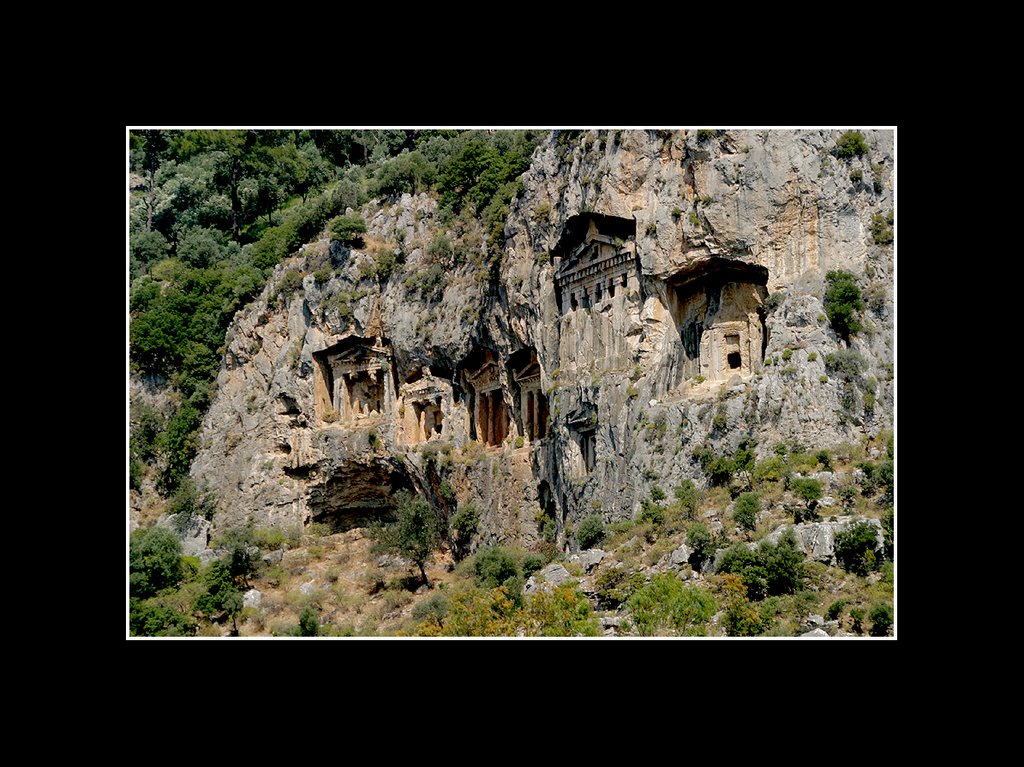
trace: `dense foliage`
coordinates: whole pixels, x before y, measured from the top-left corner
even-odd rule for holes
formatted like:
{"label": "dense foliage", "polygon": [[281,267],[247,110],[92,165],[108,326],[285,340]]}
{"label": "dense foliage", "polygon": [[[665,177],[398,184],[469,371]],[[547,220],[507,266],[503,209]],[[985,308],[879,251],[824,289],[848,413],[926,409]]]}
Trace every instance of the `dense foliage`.
{"label": "dense foliage", "polygon": [[763,539],[753,551],[742,543],[735,543],[724,552],[717,566],[718,572],[739,574],[751,600],[757,600],[769,596],[792,593],[802,586],[803,580],[803,564],[804,556],[791,529],[787,529],[775,544]]}
{"label": "dense foliage", "polygon": [[850,335],[860,331],[862,327],[858,314],[864,307],[860,290],[856,283],[854,275],[844,270],[833,270],[826,273],[826,293],[824,299],[824,308],[834,330],[848,344]]}

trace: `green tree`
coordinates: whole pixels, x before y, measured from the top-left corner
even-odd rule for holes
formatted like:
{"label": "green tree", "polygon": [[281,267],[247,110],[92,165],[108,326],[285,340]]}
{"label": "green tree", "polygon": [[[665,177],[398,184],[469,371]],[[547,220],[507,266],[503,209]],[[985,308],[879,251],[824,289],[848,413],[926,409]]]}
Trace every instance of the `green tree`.
{"label": "green tree", "polygon": [[857,313],[863,310],[864,306],[860,291],[851,272],[840,270],[833,270],[826,274],[827,287],[824,302],[824,307],[833,329],[848,345],[850,335],[858,332],[862,329]]}
{"label": "green tree", "polygon": [[702,564],[713,556],[715,551],[715,540],[713,535],[705,525],[699,522],[691,525],[687,534],[687,543],[693,550],[698,560],[698,564]]}
{"label": "green tree", "polygon": [[820,481],[814,478],[798,477],[792,477],[789,482],[789,489],[800,499],[804,502],[808,511],[812,511],[818,500],[822,498],[823,492]]}
{"label": "green tree", "polygon": [[376,523],[370,529],[370,536],[375,542],[375,549],[382,552],[399,555],[413,561],[419,568],[423,583],[429,587],[429,583],[425,570],[425,565],[432,552],[438,549],[442,541],[443,527],[438,515],[428,502],[422,498],[413,496],[406,491],[398,494],[398,505],[396,509],[394,521],[386,524]]}
{"label": "green tree", "polygon": [[330,231],[333,238],[347,244],[360,242],[362,234],[367,233],[366,225],[361,216],[357,214],[345,214],[337,217],[330,222]]}
{"label": "green tree", "polygon": [[736,523],[746,530],[750,531],[754,530],[757,516],[761,508],[760,496],[754,492],[746,492],[739,495],[735,502],[733,516]]}
{"label": "green tree", "polygon": [[450,537],[453,554],[456,560],[462,560],[473,536],[476,532],[480,515],[479,510],[475,504],[470,501],[465,504],[460,504],[450,523]]}
{"label": "green tree", "polygon": [[687,479],[674,489],[674,494],[680,507],[683,511],[687,519],[694,519],[699,503],[699,494],[692,480]]}
{"label": "green tree", "polygon": [[254,528],[251,523],[246,525],[229,529],[225,532],[220,541],[220,547],[225,550],[223,560],[227,567],[230,574],[234,580],[248,586],[248,578],[256,573],[261,559],[261,553]]}
{"label": "green tree", "polygon": [[738,542],[724,551],[717,565],[718,572],[735,574],[741,577],[750,599],[756,601],[765,597],[793,593],[803,586],[803,566],[804,554],[799,548],[793,531],[790,527],[782,535],[776,544],[763,539],[753,551],[744,544]]}
{"label": "green tree", "polygon": [[877,543],[877,528],[863,520],[843,531],[837,532],[834,537],[834,549],[837,560],[843,568],[862,577],[882,563],[876,555]]}
{"label": "green tree", "polygon": [[182,576],[181,561],[182,550],[180,541],[174,533],[162,527],[152,527],[134,530],[130,537],[129,556],[130,577],[129,581],[131,596],[148,597],[163,589],[177,585]]}

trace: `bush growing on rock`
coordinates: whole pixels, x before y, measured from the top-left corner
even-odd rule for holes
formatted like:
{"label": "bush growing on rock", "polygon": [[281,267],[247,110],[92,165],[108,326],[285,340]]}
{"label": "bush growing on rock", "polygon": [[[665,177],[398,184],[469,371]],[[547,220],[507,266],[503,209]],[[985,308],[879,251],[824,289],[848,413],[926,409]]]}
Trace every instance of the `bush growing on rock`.
{"label": "bush growing on rock", "polygon": [[576,532],[576,539],[578,544],[581,549],[587,549],[595,546],[603,540],[605,533],[603,520],[598,515],[590,515],[582,520]]}
{"label": "bush growing on rock", "polygon": [[333,219],[330,223],[330,232],[332,237],[341,242],[348,244],[354,244],[360,242],[362,239],[361,235],[366,233],[367,229],[362,217],[357,214],[344,214]]}
{"label": "bush growing on rock", "polygon": [[864,136],[860,131],[845,131],[837,141],[837,153],[839,157],[848,158],[855,156],[860,156],[867,152],[869,148]]}
{"label": "bush growing on rock", "polygon": [[834,543],[834,549],[837,560],[844,569],[855,574],[863,576],[875,569],[879,563],[876,557],[877,537],[876,528],[868,522],[860,522],[848,529],[835,534]]}
{"label": "bush growing on rock", "polygon": [[826,274],[827,287],[824,302],[825,311],[835,332],[848,344],[850,335],[858,332],[863,328],[856,314],[865,308],[859,288],[856,283],[854,275],[844,270],[833,270]]}
{"label": "bush growing on rock", "polygon": [[696,513],[699,501],[699,494],[692,480],[687,479],[674,489],[674,494],[678,504],[681,508],[687,518],[693,518]]}
{"label": "bush growing on rock", "polygon": [[754,492],[745,492],[740,495],[735,502],[733,516],[737,524],[744,529],[749,531],[753,531],[756,523],[756,518],[761,509],[761,504],[759,495]]}

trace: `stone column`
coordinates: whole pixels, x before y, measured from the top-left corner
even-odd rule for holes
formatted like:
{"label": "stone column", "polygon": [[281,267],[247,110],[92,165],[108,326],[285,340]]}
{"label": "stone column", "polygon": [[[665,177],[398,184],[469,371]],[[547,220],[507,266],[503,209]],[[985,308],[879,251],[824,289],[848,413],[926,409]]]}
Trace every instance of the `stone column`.
{"label": "stone column", "polygon": [[534,394],[534,439],[541,439],[541,391],[539,388]]}
{"label": "stone column", "polygon": [[490,404],[488,398],[488,393],[484,392],[480,394],[480,404],[479,437],[481,442],[488,445],[489,438]]}

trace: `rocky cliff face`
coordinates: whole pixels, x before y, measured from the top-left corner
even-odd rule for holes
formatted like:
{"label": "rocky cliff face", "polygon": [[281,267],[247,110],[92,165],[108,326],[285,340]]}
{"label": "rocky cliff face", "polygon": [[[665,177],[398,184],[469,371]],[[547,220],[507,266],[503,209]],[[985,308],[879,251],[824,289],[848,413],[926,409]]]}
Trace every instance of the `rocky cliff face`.
{"label": "rocky cliff face", "polygon": [[[561,543],[573,522],[594,512],[610,521],[632,516],[655,483],[668,488],[689,477],[701,486],[707,480],[695,453],[729,454],[745,443],[761,458],[782,440],[825,448],[891,426],[893,402],[893,246],[874,244],[871,227],[892,211],[893,136],[887,131],[866,132],[869,153],[844,161],[835,154],[838,131],[592,131],[556,133],[537,150],[506,224],[504,251],[490,253],[479,229],[439,218],[435,202],[424,195],[368,206],[366,243],[353,249],[323,239],[280,268],[258,300],[235,318],[193,475],[219,499],[215,527],[253,520],[258,526],[326,523],[338,530],[358,526],[393,505],[399,489],[420,491],[444,509],[472,499],[483,511],[479,541],[532,543],[544,518],[553,516]],[[825,274],[835,268],[855,273],[868,298],[863,330],[849,341],[868,366],[858,375],[826,370],[825,356],[847,348],[824,316]]]}

